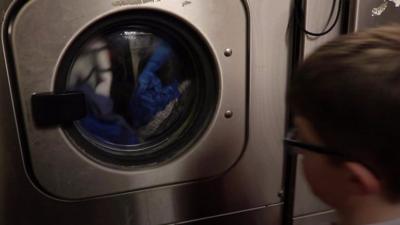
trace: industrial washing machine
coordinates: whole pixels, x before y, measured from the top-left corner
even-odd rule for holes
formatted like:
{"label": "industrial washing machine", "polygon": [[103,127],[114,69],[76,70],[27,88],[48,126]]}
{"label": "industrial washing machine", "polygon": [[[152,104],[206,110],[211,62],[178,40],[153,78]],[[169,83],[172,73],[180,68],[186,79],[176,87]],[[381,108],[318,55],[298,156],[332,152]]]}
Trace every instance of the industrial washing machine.
{"label": "industrial washing machine", "polygon": [[[30,177],[43,192],[56,198],[73,200],[97,197],[161,186],[212,178],[223,174],[239,159],[245,143],[246,119],[247,42],[246,11],[242,2],[225,4],[221,3],[164,1],[150,3],[132,2],[125,6],[123,1],[79,1],[66,3],[62,1],[31,1],[19,11],[10,27],[9,44],[15,67],[15,75],[9,76],[17,91],[15,101],[20,113],[20,133]],[[223,10],[205,20],[202,16],[210,7]],[[223,18],[233,18],[229,26]]]}
{"label": "industrial washing machine", "polygon": [[26,1],[2,1],[2,46],[5,60],[0,60],[0,123],[0,194],[2,203],[0,207],[0,224],[58,224],[116,225],[201,224],[280,224],[281,218],[284,157],[282,147],[285,119],[284,101],[289,54],[286,36],[292,1],[224,0],[30,0]]}

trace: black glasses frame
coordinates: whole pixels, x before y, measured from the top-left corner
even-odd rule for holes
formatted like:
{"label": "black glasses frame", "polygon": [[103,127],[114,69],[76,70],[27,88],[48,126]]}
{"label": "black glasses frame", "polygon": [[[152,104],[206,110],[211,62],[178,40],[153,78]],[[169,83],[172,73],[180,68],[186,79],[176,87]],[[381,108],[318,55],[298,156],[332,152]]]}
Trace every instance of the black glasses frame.
{"label": "black glasses frame", "polygon": [[352,160],[351,159],[353,158],[346,155],[330,149],[324,147],[311,144],[302,142],[297,140],[291,139],[293,138],[286,138],[284,139],[284,143],[289,146],[295,147],[303,149],[307,151],[315,152],[316,153],[328,155],[338,157],[342,159]]}
{"label": "black glasses frame", "polygon": [[[308,143],[303,142],[298,140],[296,140],[297,129],[295,128],[291,128],[284,138],[284,143],[289,146],[294,147],[300,148],[305,150],[321,154],[329,155],[349,160],[350,157],[346,156],[346,155],[337,151],[324,147]],[[288,150],[293,150],[293,148],[288,148]]]}
{"label": "black glasses frame", "polygon": [[[377,178],[381,177],[374,168],[371,164],[363,162],[356,158],[342,153],[329,148],[324,147],[299,141],[291,137],[293,133],[289,131],[287,136],[284,139],[284,144],[291,147],[295,147],[308,151],[335,157],[335,158],[346,161],[350,161],[357,162],[363,165],[369,169],[370,171],[374,173]],[[295,152],[292,148],[284,148],[288,150]]]}

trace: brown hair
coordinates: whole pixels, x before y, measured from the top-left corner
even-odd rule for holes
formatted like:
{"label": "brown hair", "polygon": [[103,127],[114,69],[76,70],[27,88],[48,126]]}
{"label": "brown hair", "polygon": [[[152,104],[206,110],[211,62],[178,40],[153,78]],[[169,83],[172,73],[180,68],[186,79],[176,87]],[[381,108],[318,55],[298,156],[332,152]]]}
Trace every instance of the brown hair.
{"label": "brown hair", "polygon": [[377,174],[381,177],[390,200],[400,201],[400,62],[400,26],[394,25],[371,29],[366,31],[343,36],[321,47],[307,59],[299,68],[296,75],[292,79],[288,94],[288,102],[296,114],[304,117],[310,121],[326,145],[369,164],[373,166]]}

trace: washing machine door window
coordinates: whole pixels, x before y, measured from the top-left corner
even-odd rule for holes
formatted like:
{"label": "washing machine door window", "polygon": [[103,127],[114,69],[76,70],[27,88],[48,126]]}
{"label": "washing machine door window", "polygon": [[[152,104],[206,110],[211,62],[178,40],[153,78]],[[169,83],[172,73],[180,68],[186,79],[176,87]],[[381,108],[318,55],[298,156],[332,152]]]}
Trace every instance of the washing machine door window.
{"label": "washing machine door window", "polygon": [[128,146],[140,145],[164,133],[189,107],[194,94],[189,87],[193,80],[183,71],[182,64],[169,44],[161,39],[151,34],[133,31],[122,31],[112,34],[108,37],[97,37],[86,44],[73,64],[68,79],[68,89],[72,91],[79,91],[84,93],[88,109],[88,114],[76,124],[82,134],[92,141],[122,149]]}
{"label": "washing machine door window", "polygon": [[[65,58],[61,67],[56,85],[59,91],[69,91],[83,93],[85,97],[86,106],[86,115],[72,124],[64,126],[68,136],[74,139],[84,152],[97,159],[108,162],[133,165],[158,163],[172,157],[177,153],[184,151],[184,146],[194,141],[199,134],[204,130],[210,120],[215,109],[218,96],[218,81],[215,76],[216,71],[212,55],[197,41],[190,41],[187,34],[172,33],[158,29],[156,22],[147,26],[143,23],[138,25],[125,23],[114,26],[106,26],[99,31],[89,32],[77,41]],[[189,29],[182,29],[186,33]]]}

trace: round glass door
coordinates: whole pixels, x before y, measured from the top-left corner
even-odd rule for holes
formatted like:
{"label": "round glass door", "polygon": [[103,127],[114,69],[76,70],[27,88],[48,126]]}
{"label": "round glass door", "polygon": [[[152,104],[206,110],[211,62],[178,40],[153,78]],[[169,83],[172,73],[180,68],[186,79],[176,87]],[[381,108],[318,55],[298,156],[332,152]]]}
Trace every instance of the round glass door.
{"label": "round glass door", "polygon": [[188,148],[202,133],[211,119],[218,99],[218,80],[213,57],[203,40],[199,35],[181,22],[175,22],[171,19],[162,21],[162,17],[155,18],[150,16],[137,14],[126,18],[120,17],[117,21],[105,23],[83,36],[69,52],[69,59],[65,60],[58,84],[59,89],[84,93],[87,107],[87,116],[66,127],[67,132],[83,150],[96,158],[109,162],[132,165],[158,163],[167,159]]}

